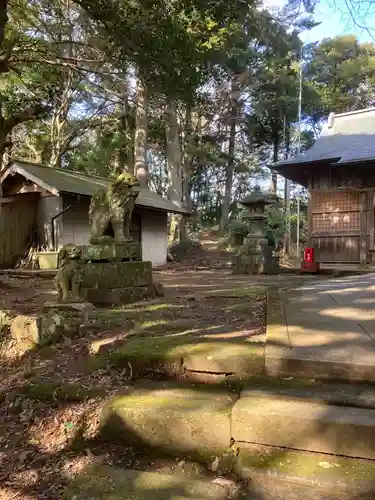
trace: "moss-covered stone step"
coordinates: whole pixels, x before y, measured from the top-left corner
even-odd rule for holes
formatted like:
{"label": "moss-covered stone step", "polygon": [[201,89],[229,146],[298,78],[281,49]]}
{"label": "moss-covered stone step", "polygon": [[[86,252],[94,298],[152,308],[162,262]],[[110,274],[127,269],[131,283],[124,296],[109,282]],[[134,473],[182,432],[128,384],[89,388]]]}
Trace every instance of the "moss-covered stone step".
{"label": "moss-covered stone step", "polygon": [[95,466],[88,469],[77,477],[68,487],[64,494],[64,500],[87,500],[91,499],[100,500],[224,500],[229,498],[228,488],[215,483],[211,480],[199,480],[177,475],[129,470],[123,470],[107,466]]}
{"label": "moss-covered stone step", "polygon": [[88,468],[74,479],[66,489],[63,496],[64,500],[225,500],[233,499],[240,500],[315,500],[319,499],[330,500],[373,500],[375,488],[375,463],[327,456],[299,454],[280,455],[279,450],[275,461],[269,455],[269,463],[265,463],[263,467],[251,468],[251,479],[243,481],[237,487],[228,481],[206,477],[201,479],[188,477],[184,475],[124,470],[113,467],[97,465]]}
{"label": "moss-covered stone step", "polygon": [[126,443],[142,448],[178,456],[188,456],[209,461],[226,450],[230,443],[231,410],[237,395],[225,392],[202,391],[186,388],[145,389],[143,393],[127,395],[115,398],[106,405],[103,411],[101,421],[101,432],[103,439],[117,442],[121,440]]}
{"label": "moss-covered stone step", "polygon": [[366,460],[297,451],[272,447],[241,444],[241,466],[240,473],[242,478],[248,478],[246,500],[302,500],[372,500],[375,496],[375,462]]}
{"label": "moss-covered stone step", "polygon": [[350,407],[345,407],[314,401],[306,401],[276,394],[263,394],[252,391],[245,391],[234,405],[231,412],[231,430],[233,438],[237,441],[322,453],[352,457],[356,458],[375,459],[375,410]]}
{"label": "moss-covered stone step", "polygon": [[173,454],[177,456],[191,456],[195,459],[207,461],[227,451],[231,438],[240,443],[256,443],[269,446],[375,460],[375,410],[336,405],[290,397],[280,394],[263,393],[256,390],[242,392],[241,395],[224,389],[207,391],[201,386],[194,388],[183,387],[177,388],[172,385],[161,389],[150,387],[139,393],[134,393],[116,398],[107,403],[102,416],[101,428],[104,439],[118,441],[119,439],[142,448],[149,448],[159,452]]}
{"label": "moss-covered stone step", "polygon": [[[108,355],[103,351],[103,355],[109,356],[110,362],[118,366],[127,367],[131,364],[133,376],[142,376],[151,372],[155,371],[169,377],[188,378],[198,382],[210,382],[221,383],[224,375],[230,377],[232,381],[245,380],[250,377],[262,375],[265,371],[264,344],[260,343],[222,341],[204,339],[190,335],[175,335],[168,337],[148,337],[147,340],[143,337],[134,336],[127,339],[123,346],[119,347]],[[212,375],[211,380],[206,377]]]}

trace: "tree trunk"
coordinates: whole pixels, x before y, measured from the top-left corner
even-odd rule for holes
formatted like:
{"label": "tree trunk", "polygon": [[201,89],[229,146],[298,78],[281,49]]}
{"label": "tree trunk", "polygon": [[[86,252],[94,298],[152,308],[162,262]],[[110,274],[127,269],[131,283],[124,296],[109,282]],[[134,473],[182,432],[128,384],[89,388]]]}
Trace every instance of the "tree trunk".
{"label": "tree trunk", "polygon": [[[168,167],[169,187],[168,198],[179,207],[182,208],[182,156],[180,140],[179,126],[175,101],[169,100],[167,106],[166,143],[166,147],[168,162]],[[169,239],[172,241],[181,240],[181,236],[179,233],[179,229],[181,226],[181,220],[182,216],[178,214],[173,214],[171,218]]]}
{"label": "tree trunk", "polygon": [[[41,105],[36,105],[26,109],[18,114],[14,115],[7,119],[3,118],[1,110],[1,99],[0,102],[0,174],[4,167],[4,157],[6,150],[12,146],[10,137],[15,127],[23,123],[34,120],[43,116],[49,109]],[[2,190],[2,186],[0,181],[0,215],[1,217]],[[7,160],[9,164],[11,160],[10,156]]]}
{"label": "tree trunk", "polygon": [[[273,171],[272,170],[271,179],[270,192],[276,195],[277,193],[277,173]],[[273,163],[276,163],[278,160],[278,153],[279,143],[278,138],[275,138],[273,144]]]}
{"label": "tree trunk", "polygon": [[220,230],[223,231],[229,223],[229,214],[231,201],[233,182],[233,178],[235,159],[234,157],[235,153],[236,130],[238,111],[238,104],[239,88],[236,76],[232,81],[231,86],[231,95],[230,124],[229,131],[228,154],[228,159],[226,167],[226,175],[225,188],[222,206],[221,208],[220,225]]}
{"label": "tree trunk", "polygon": [[[8,0],[0,0],[0,47],[4,43],[6,25],[8,20],[7,11],[8,4]],[[3,167],[3,156],[5,148],[1,149],[2,144],[0,142],[0,174],[1,176],[1,171]],[[1,121],[0,125],[4,125],[3,120],[2,108],[1,95],[0,97],[0,121]],[[0,181],[0,218],[2,212],[1,208],[2,202],[2,184]],[[0,140],[1,142],[6,143],[7,132],[5,134],[5,138],[1,137]],[[3,130],[3,127],[0,126],[0,134]]]}
{"label": "tree trunk", "polygon": [[[62,158],[66,150],[66,132],[68,124],[68,116],[71,100],[73,96],[76,82],[75,79],[75,71],[71,68],[60,68],[60,76],[62,85],[53,110],[50,122],[50,132],[51,154],[49,161],[49,166],[56,168],[60,168],[62,163]],[[61,27],[61,31],[56,34],[57,39],[60,43],[60,57],[74,58],[76,56],[74,43],[68,43],[68,40],[73,40],[73,24],[69,23],[70,28],[68,32],[64,33],[66,31],[65,20],[71,18],[71,14],[69,8],[59,8],[53,13],[60,19]]]}
{"label": "tree trunk", "polygon": [[148,187],[149,175],[147,159],[148,137],[148,117],[147,110],[148,106],[147,93],[145,86],[141,78],[138,76],[137,87],[136,121],[135,127],[134,148],[134,172],[143,187]]}
{"label": "tree trunk", "polygon": [[[192,207],[191,184],[192,164],[192,147],[193,141],[192,118],[192,108],[187,108],[185,116],[185,124],[184,129],[185,139],[184,144],[183,165],[182,188],[182,200],[185,208],[191,213]],[[180,222],[180,237],[181,241],[188,241],[188,232],[187,223],[189,219],[189,216],[182,216]]]}
{"label": "tree trunk", "polygon": [[134,175],[135,174],[134,167],[134,153],[133,149],[134,141],[134,129],[130,122],[129,89],[128,72],[124,72],[121,93],[122,98],[116,107],[117,112],[119,116],[117,126],[120,139],[118,146],[118,148],[115,153],[115,170],[118,174],[124,171],[126,171]]}

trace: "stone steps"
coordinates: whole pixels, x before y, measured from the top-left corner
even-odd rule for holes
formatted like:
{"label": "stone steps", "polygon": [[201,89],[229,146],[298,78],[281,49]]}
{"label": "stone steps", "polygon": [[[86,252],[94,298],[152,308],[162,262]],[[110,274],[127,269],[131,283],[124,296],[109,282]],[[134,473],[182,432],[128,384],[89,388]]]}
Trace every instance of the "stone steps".
{"label": "stone steps", "polygon": [[75,478],[65,491],[65,500],[86,500],[90,499],[101,500],[216,500],[225,500],[230,498],[232,485],[216,484],[212,479],[200,480],[183,476],[153,472],[145,472],[128,469],[124,470],[106,466],[94,466]]}
{"label": "stone steps", "polygon": [[375,410],[323,404],[319,402],[315,402],[282,398],[275,396],[254,394],[250,391],[246,391],[233,407],[231,416],[233,437],[238,441],[292,449],[337,455],[347,456],[355,458],[375,459]]}
{"label": "stone steps", "polygon": [[[301,476],[269,470],[257,471],[253,470],[251,479],[236,482],[220,478],[216,478],[207,474],[201,477],[192,476],[180,473],[148,472],[97,465],[89,467],[73,479],[66,489],[63,498],[67,500],[86,500],[90,499],[101,500],[283,500],[350,500],[373,500],[375,493],[375,482],[371,480],[348,477],[346,473],[351,464],[347,463],[344,470],[340,470],[341,464],[330,462],[326,459],[317,463],[332,465],[331,469],[321,467],[322,475],[314,468],[314,477]],[[345,474],[342,479],[338,479],[337,470]],[[366,473],[373,473],[373,469],[366,469]]]}
{"label": "stone steps", "polygon": [[306,358],[279,355],[275,354],[275,349],[268,344],[266,350],[266,371],[269,376],[274,377],[286,377],[290,376],[310,378],[325,380],[347,382],[362,382],[375,383],[375,370],[374,359],[371,365],[365,362],[339,362],[323,360],[314,360]]}
{"label": "stone steps", "polygon": [[360,408],[352,406],[341,406],[319,401],[318,397],[305,399],[298,393],[284,391],[246,390],[240,394],[227,391],[206,391],[202,389],[171,387],[150,389],[116,398],[107,404],[102,414],[101,429],[103,438],[107,440],[122,440],[128,444],[176,456],[188,456],[207,463],[227,452],[232,437],[247,454],[248,444],[254,444],[358,458],[375,460],[375,410],[371,408]]}

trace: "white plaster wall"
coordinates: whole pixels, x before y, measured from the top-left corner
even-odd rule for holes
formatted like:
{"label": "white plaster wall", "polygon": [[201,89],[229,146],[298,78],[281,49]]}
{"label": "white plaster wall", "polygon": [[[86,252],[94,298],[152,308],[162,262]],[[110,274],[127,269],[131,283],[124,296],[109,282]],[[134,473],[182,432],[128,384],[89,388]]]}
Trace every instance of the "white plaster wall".
{"label": "white plaster wall", "polygon": [[90,199],[82,197],[80,198],[69,195],[63,195],[63,207],[64,209],[71,205],[71,206],[67,211],[62,214],[62,232],[58,247],[71,243],[77,245],[81,245],[88,244],[89,236],[90,233],[88,211],[89,209]]}
{"label": "white plaster wall", "polygon": [[[52,249],[51,224],[51,218],[59,213],[62,209],[62,202],[61,197],[53,195],[40,196],[37,207],[37,215],[36,213],[38,240],[40,244],[45,245],[51,250]],[[61,236],[62,228],[62,223],[61,218],[57,218],[55,222],[55,240],[58,245]]]}
{"label": "white plaster wall", "polygon": [[142,224],[141,228],[142,238],[142,256],[143,260],[152,262],[154,268],[165,264],[167,260],[167,244],[168,240],[167,227],[167,213],[155,210],[142,209],[140,212],[142,216]]}
{"label": "white plaster wall", "polygon": [[[141,230],[142,256],[143,260],[151,261],[154,267],[165,264],[167,260],[167,213],[155,210],[145,209],[138,206],[135,210],[135,214],[139,214],[141,218],[140,224]],[[61,236],[59,240],[59,248],[64,245],[70,243],[79,245],[88,243],[90,230],[89,226],[88,213],[90,199],[86,198],[82,198],[75,204],[76,198],[69,195],[63,195],[63,209],[71,204],[73,206],[61,216],[62,224]],[[139,225],[139,221],[134,220],[132,224],[133,229],[131,235],[135,240]]]}
{"label": "white plaster wall", "polygon": [[[90,199],[83,197],[79,199],[70,195],[63,195],[63,205],[66,209],[70,204],[71,206],[62,216],[63,227],[62,234],[60,241],[60,246],[71,243],[78,245],[88,244],[90,233],[89,218],[88,213],[89,209]],[[141,221],[139,220],[139,213],[137,208],[131,221],[130,234],[135,241],[140,241],[141,236],[140,231]]]}

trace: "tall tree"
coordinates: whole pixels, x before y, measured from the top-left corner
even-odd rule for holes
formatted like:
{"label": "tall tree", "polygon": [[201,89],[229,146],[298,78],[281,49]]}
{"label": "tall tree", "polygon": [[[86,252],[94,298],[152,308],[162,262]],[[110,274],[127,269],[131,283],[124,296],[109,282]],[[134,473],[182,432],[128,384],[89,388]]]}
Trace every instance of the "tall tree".
{"label": "tall tree", "polygon": [[360,43],[354,35],[347,35],[323,40],[319,43],[310,44],[305,50],[305,63],[304,76],[306,81],[316,93],[317,97],[308,110],[310,116],[316,121],[332,112],[345,112],[374,105],[375,101],[375,46],[369,43]]}

